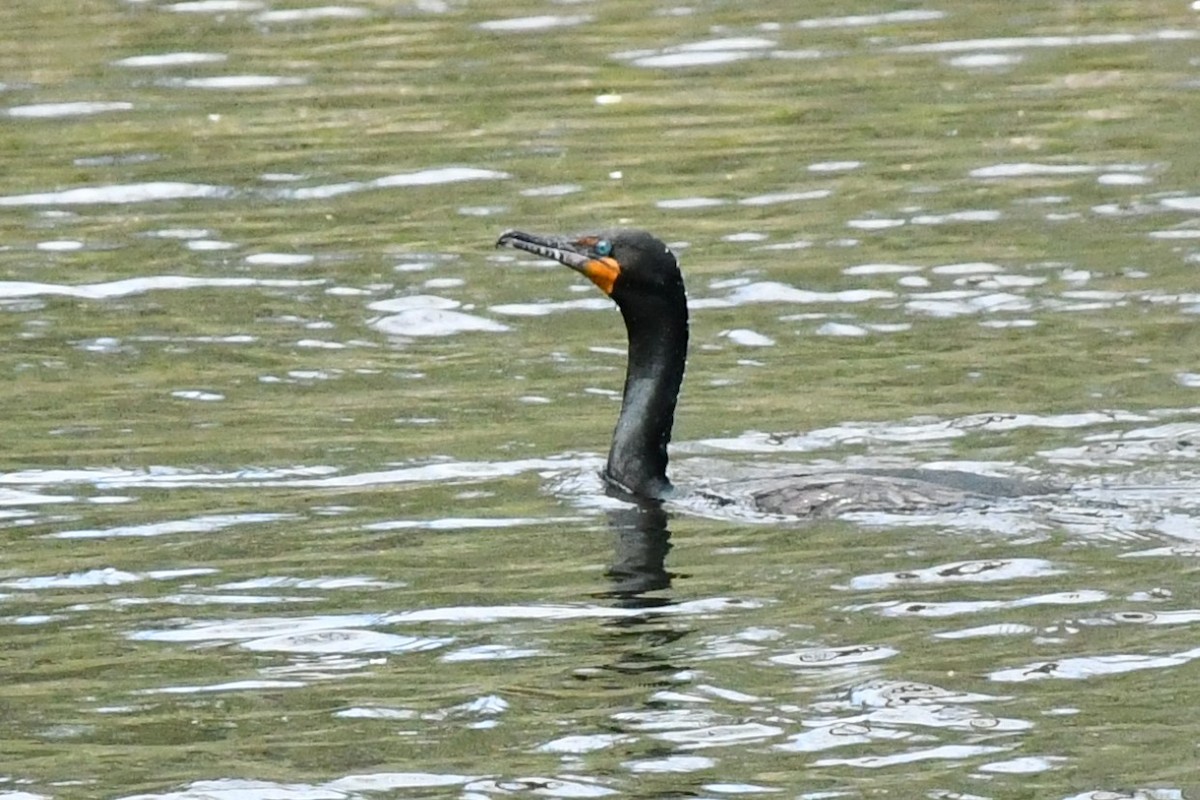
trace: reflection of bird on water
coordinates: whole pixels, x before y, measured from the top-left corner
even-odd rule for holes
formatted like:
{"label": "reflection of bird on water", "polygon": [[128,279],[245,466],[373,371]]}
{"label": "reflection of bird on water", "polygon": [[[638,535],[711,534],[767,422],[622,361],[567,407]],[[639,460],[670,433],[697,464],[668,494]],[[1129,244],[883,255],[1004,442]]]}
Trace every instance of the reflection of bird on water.
{"label": "reflection of bird on water", "polygon": [[671,547],[666,513],[660,501],[648,500],[611,509],[606,512],[609,527],[615,535],[614,559],[606,574],[613,584],[607,595],[621,600],[621,606],[650,608],[670,603],[666,598],[646,598],[646,593],[670,588],[673,576],[665,569],[665,559]]}
{"label": "reflection of bird on water", "polygon": [[[515,231],[502,233],[497,243],[560,262],[586,276],[615,301],[624,318],[628,337],[628,364],[621,409],[603,477],[611,489],[638,498],[664,499],[677,496],[666,474],[669,444],[677,399],[685,368],[688,337],[688,306],[682,277],[674,254],[659,238],[639,230],[615,230],[576,237],[544,236]],[[956,505],[974,497],[1007,497],[1046,491],[1043,485],[958,471],[913,469],[869,469],[832,472],[792,470],[787,474],[746,482],[733,492],[745,495],[747,504],[762,512],[804,517],[831,516],[852,511],[916,510]],[[705,493],[705,501],[736,502]]]}

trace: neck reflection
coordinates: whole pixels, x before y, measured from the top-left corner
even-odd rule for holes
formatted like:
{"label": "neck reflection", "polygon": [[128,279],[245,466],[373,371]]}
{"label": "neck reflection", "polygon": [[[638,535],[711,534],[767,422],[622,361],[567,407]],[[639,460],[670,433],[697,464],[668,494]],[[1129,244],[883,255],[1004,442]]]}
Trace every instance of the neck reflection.
{"label": "neck reflection", "polygon": [[606,574],[612,585],[604,595],[617,599],[622,607],[635,608],[652,608],[667,605],[673,601],[667,596],[648,596],[649,593],[671,588],[673,575],[666,570],[665,559],[671,548],[667,513],[658,500],[623,496],[630,504],[607,512],[607,521],[614,534],[614,558]]}

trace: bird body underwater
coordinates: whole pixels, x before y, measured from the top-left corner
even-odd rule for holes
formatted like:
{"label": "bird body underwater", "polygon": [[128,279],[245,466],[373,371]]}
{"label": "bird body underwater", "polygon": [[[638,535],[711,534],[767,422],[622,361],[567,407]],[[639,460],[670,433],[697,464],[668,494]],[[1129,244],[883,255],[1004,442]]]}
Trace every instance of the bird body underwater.
{"label": "bird body underwater", "polygon": [[[667,476],[668,447],[686,363],[689,328],[688,304],[683,279],[675,254],[663,241],[643,230],[619,229],[578,236],[549,236],[510,230],[501,234],[495,246],[506,246],[559,262],[586,276],[615,302],[623,317],[628,337],[628,359],[622,402],[603,476],[608,488],[636,500],[662,500],[678,496]],[[1044,484],[949,470],[915,469],[870,469],[838,471],[797,468],[766,478],[738,482],[721,488],[721,493],[702,491],[705,502],[723,505],[743,502],[759,512],[801,517],[827,517],[855,511],[895,511],[940,508],[961,504],[973,498],[1008,497],[1047,492]]]}

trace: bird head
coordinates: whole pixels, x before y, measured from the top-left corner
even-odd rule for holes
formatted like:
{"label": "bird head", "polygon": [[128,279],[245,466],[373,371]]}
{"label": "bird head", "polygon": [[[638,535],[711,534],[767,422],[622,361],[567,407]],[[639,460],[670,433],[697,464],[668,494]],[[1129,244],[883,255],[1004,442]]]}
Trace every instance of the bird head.
{"label": "bird head", "polygon": [[508,246],[559,262],[583,274],[621,306],[632,300],[657,295],[674,300],[683,296],[683,281],[675,255],[665,243],[645,230],[619,229],[576,236],[547,236],[512,230],[504,232],[497,241],[497,246]]}

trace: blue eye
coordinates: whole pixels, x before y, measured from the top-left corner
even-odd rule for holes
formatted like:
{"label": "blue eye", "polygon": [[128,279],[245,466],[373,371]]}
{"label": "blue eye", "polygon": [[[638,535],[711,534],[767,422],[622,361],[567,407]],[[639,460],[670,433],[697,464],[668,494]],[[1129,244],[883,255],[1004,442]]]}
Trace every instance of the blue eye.
{"label": "blue eye", "polygon": [[611,242],[605,239],[601,239],[595,244],[594,249],[595,252],[598,256],[605,257],[611,254],[613,248]]}

